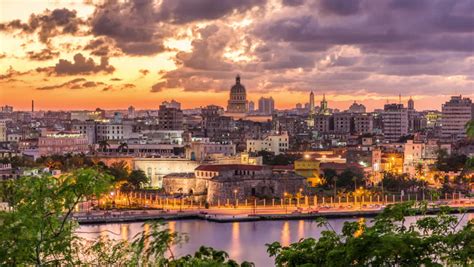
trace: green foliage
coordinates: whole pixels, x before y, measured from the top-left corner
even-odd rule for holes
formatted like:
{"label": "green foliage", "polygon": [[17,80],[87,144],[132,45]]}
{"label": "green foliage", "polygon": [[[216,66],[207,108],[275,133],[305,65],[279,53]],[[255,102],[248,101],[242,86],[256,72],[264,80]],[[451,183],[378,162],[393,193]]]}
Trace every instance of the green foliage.
{"label": "green foliage", "polygon": [[421,180],[413,178],[410,178],[408,174],[398,174],[390,172],[384,172],[382,182],[385,190],[393,192],[399,192],[402,190],[411,190],[421,188],[426,188],[427,186],[426,181]]}
{"label": "green foliage", "polygon": [[468,159],[469,158],[465,155],[459,154],[454,154],[448,155],[447,151],[443,149],[439,149],[438,152],[436,164],[435,166],[437,170],[441,171],[448,172],[452,171],[455,172],[463,170]]}
{"label": "green foliage", "polygon": [[349,188],[354,188],[359,186],[363,186],[364,180],[364,175],[359,171],[348,168],[347,167],[337,178],[336,183],[338,187]]}
{"label": "green foliage", "polygon": [[41,166],[49,167],[51,169],[59,169],[63,171],[68,171],[86,167],[90,167],[95,166],[93,162],[89,157],[82,153],[78,154],[71,154],[70,153],[63,155],[59,155],[43,156],[37,159],[35,162]]}
{"label": "green foliage", "polygon": [[0,159],[0,163],[5,164],[6,164],[10,163],[13,169],[16,169],[22,167],[30,167],[30,168],[40,166],[34,160],[28,157],[20,156],[15,156],[8,158],[4,158]]}
{"label": "green foliage", "polygon": [[[47,175],[40,177],[22,177],[17,180],[2,181],[0,188],[0,198],[9,203],[12,211],[0,211],[0,266],[27,266],[32,265],[41,266],[45,265],[64,266],[217,266],[254,266],[246,261],[240,265],[228,258],[228,254],[224,252],[205,247],[201,247],[195,254],[179,258],[175,257],[171,247],[186,241],[188,236],[173,232],[162,223],[153,222],[147,223],[142,232],[136,235],[131,242],[111,240],[103,236],[98,241],[90,241],[80,238],[76,235],[77,223],[71,219],[72,212],[77,204],[85,198],[93,196],[97,197],[110,190],[113,177],[96,169],[80,169],[57,178]],[[133,178],[136,186],[143,182],[143,173],[135,172]]]}
{"label": "green foliage", "polygon": [[128,166],[126,162],[124,161],[116,161],[118,162],[113,162],[107,169],[107,171],[110,175],[114,177],[114,181],[116,182],[121,181],[126,181],[129,175],[130,171]]}
{"label": "green foliage", "polygon": [[57,265],[61,263],[76,264],[74,255],[76,250],[72,245],[77,238],[72,234],[77,224],[69,218],[75,207],[83,198],[91,196],[98,196],[109,189],[111,177],[107,175],[100,173],[93,169],[81,169],[58,178],[47,175],[40,177],[22,177],[17,180],[8,180],[2,182],[1,198],[9,204],[12,210],[7,212],[0,211],[0,265]]}
{"label": "green foliage", "polygon": [[295,154],[283,154],[276,155],[272,152],[262,150],[257,153],[257,156],[262,156],[263,164],[268,165],[286,165],[293,164],[295,160],[301,158],[301,155]]}
{"label": "green foliage", "polygon": [[[401,204],[390,205],[378,216],[374,219],[371,225],[367,225],[363,219],[358,222],[345,222],[341,235],[336,233],[325,221],[320,221],[319,225],[326,225],[328,230],[323,231],[319,239],[309,238],[301,240],[286,247],[276,242],[267,245],[267,250],[271,257],[275,257],[275,265],[280,266],[414,266],[433,266],[456,265],[466,266],[474,264],[474,221],[470,221],[466,226],[459,228],[459,221],[456,217],[449,214],[451,208],[445,207],[440,207],[440,211],[434,216],[426,216],[428,204],[424,203],[417,205],[413,202],[409,202]],[[405,220],[406,216],[412,216],[419,213],[423,215],[414,224],[408,224]]]}
{"label": "green foliage", "polygon": [[474,120],[470,120],[466,125],[466,131],[468,138],[473,139],[474,139]]}
{"label": "green foliage", "polygon": [[149,183],[149,180],[145,173],[141,170],[135,170],[131,171],[127,179],[127,182],[132,185],[135,190],[141,189],[144,185]]}
{"label": "green foliage", "polygon": [[335,179],[336,181],[337,179],[337,174],[336,170],[328,168],[323,170],[323,176],[326,182],[325,185],[326,188],[333,187]]}

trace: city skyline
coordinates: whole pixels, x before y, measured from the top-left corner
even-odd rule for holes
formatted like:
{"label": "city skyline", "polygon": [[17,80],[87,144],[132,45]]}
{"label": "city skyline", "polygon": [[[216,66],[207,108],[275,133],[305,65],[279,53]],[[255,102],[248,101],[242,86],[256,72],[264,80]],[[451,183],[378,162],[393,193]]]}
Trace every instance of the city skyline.
{"label": "city skyline", "polygon": [[317,102],[325,92],[330,106],[341,109],[350,105],[354,100],[367,106],[368,110],[381,107],[387,102],[398,102],[398,94],[402,95],[405,102],[411,95],[420,109],[439,107],[453,95],[473,97],[472,54],[473,8],[469,1],[380,1],[376,3],[364,1],[251,1],[221,1],[211,8],[203,1],[194,1],[191,6],[184,1],[145,1],[107,2],[83,1],[59,2],[33,1],[28,2],[3,1],[0,17],[0,34],[2,38],[0,49],[0,68],[1,104],[8,104],[24,110],[29,109],[31,99],[35,99],[39,110],[91,109],[101,107],[108,109],[125,108],[130,105],[145,109],[157,108],[159,102],[172,98],[182,102],[184,108],[204,106],[211,103],[225,106],[235,75],[240,74],[248,92],[248,99],[257,102],[260,97],[274,97],[277,108],[289,108],[305,102],[310,91],[315,91]]}

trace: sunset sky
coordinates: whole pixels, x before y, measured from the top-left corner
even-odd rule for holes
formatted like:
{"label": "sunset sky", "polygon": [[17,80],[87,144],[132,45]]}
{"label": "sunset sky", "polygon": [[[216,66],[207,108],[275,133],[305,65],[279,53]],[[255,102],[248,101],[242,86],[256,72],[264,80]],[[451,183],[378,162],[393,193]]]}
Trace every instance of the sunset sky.
{"label": "sunset sky", "polygon": [[277,108],[292,108],[297,103],[306,103],[311,90],[315,91],[317,103],[326,94],[330,107],[345,109],[355,100],[365,104],[369,110],[380,108],[388,101],[397,101],[400,93],[404,102],[412,95],[417,109],[438,109],[451,95],[460,94],[474,98],[474,0],[381,0],[176,0],[92,1],[0,0],[0,105],[11,105],[18,109],[29,109],[31,100],[35,100],[37,109],[59,110],[105,108],[157,108],[162,101],[173,99],[181,102],[185,109],[210,104],[226,105],[229,89],[238,73],[247,89],[249,100],[257,101],[261,96],[273,96]]}

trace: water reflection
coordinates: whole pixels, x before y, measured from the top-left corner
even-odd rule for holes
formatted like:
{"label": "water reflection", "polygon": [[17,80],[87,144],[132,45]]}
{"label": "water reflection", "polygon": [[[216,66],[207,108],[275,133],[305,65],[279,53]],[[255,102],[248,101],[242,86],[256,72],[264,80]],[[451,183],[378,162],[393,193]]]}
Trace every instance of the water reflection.
{"label": "water reflection", "polygon": [[281,232],[281,238],[280,236],[281,243],[283,246],[287,246],[291,243],[290,238],[290,225],[289,221],[285,221],[283,224],[283,226]]}
{"label": "water reflection", "polygon": [[[195,220],[184,220],[180,221],[170,221],[166,226],[171,230],[180,233],[185,233],[189,235],[189,241],[181,245],[173,246],[173,254],[178,257],[194,253],[201,245],[212,247],[216,249],[227,251],[232,258],[240,262],[245,260],[254,262],[258,266],[273,266],[273,259],[268,256],[265,245],[273,242],[278,241],[285,245],[296,242],[303,238],[311,237],[318,238],[321,232],[328,229],[319,227],[314,221],[307,220],[283,221],[266,221],[231,223],[216,223],[207,221]],[[126,237],[129,241],[138,233],[142,231],[149,231],[149,226],[142,223],[130,223],[126,224],[86,225],[80,227],[78,234],[90,240],[96,239],[102,235],[107,235],[113,239],[122,239]],[[352,219],[332,219],[328,221],[334,230],[340,232],[345,221],[354,221],[358,218]],[[471,213],[463,217],[461,225],[465,225],[467,221],[474,218],[474,214]],[[415,218],[410,218],[412,223]]]}
{"label": "water reflection", "polygon": [[233,224],[232,222],[232,226],[231,245],[231,249],[232,253],[238,257],[242,256],[241,255],[241,251],[240,232],[240,223],[236,222],[234,222]]}

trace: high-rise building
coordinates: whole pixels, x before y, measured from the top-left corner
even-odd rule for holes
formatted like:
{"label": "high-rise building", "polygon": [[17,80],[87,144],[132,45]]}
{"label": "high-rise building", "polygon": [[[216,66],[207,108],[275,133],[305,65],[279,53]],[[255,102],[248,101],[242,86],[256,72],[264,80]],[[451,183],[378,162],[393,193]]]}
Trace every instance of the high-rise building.
{"label": "high-rise building", "polygon": [[236,81],[235,85],[232,86],[230,92],[230,97],[228,101],[227,111],[231,113],[247,113],[248,109],[248,103],[246,97],[246,91],[245,86],[242,85],[240,81],[240,77],[238,74],[236,77]]}
{"label": "high-rise building", "polygon": [[384,110],[382,114],[383,132],[385,140],[390,142],[394,142],[399,141],[400,137],[404,136],[408,134],[408,113],[406,108],[404,108],[403,104],[387,104],[384,106]]}
{"label": "high-rise building", "polygon": [[250,112],[254,112],[255,110],[255,103],[253,101],[249,101],[248,106],[248,111]]}
{"label": "high-rise building", "polygon": [[464,98],[460,95],[461,96],[452,96],[449,101],[442,105],[441,126],[441,134],[443,139],[448,141],[453,141],[461,139],[466,137],[466,133],[465,126],[467,122],[474,118],[474,106],[470,98]]}
{"label": "high-rise building", "polygon": [[274,101],[272,97],[266,98],[262,97],[259,99],[258,106],[258,110],[260,114],[270,115],[273,113],[274,109]]}
{"label": "high-rise building", "polygon": [[295,107],[297,109],[302,109],[303,105],[301,103],[297,103]]}
{"label": "high-rise building", "polygon": [[356,134],[360,134],[373,133],[374,126],[373,116],[370,114],[360,114],[360,113],[354,115],[354,131]]}
{"label": "high-rise building", "polygon": [[163,105],[168,108],[181,109],[181,103],[176,101],[174,99],[170,101],[166,101],[162,102],[162,106]]}
{"label": "high-rise building", "polygon": [[315,103],[314,94],[312,90],[309,97],[309,110],[310,114],[314,114],[315,110]]}
{"label": "high-rise building", "polygon": [[159,110],[158,113],[158,119],[159,119],[158,123],[159,129],[164,130],[182,130],[183,128],[183,112],[179,109],[178,109],[171,107],[166,107],[165,105],[161,105]]}
{"label": "high-rise building", "polygon": [[411,133],[415,132],[416,128],[416,112],[414,108],[414,101],[411,96],[407,103],[408,111],[407,109],[408,114],[409,128],[409,132]]}
{"label": "high-rise building", "polygon": [[135,112],[136,112],[135,108],[132,106],[131,105],[128,109],[127,117],[130,119],[131,119],[135,118],[136,114]]}
{"label": "high-rise building", "polygon": [[408,101],[408,108],[409,110],[413,110],[415,109],[414,106],[414,101],[411,96],[410,99]]}

